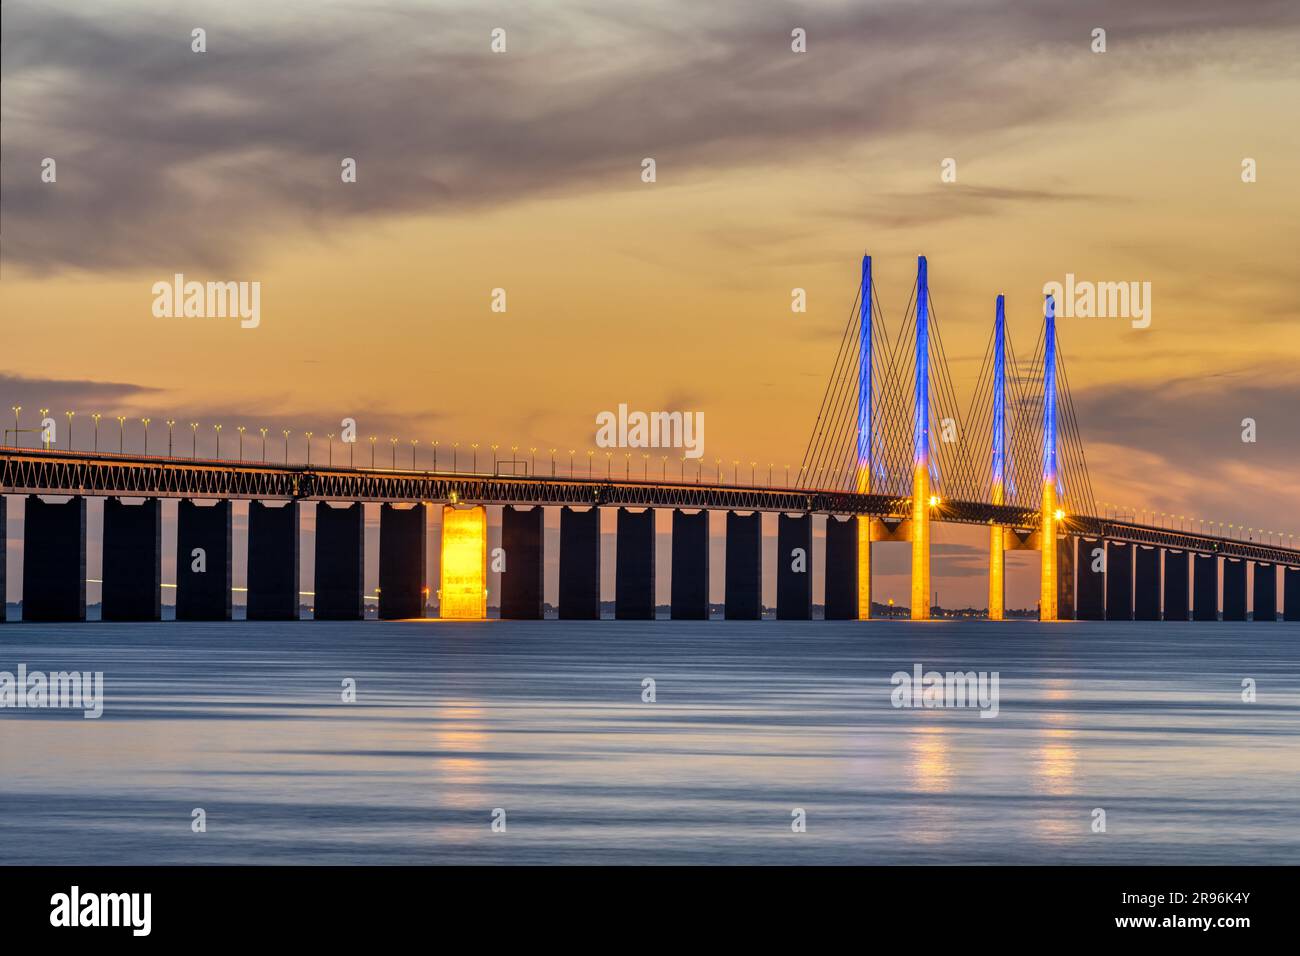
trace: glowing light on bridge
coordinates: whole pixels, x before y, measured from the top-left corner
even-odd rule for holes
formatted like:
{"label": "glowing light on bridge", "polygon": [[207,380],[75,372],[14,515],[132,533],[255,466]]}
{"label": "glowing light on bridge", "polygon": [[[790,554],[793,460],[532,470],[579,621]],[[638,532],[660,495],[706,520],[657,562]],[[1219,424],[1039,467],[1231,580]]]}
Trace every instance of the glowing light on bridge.
{"label": "glowing light on bridge", "polygon": [[1040,584],[1040,621],[1054,621],[1058,619],[1058,573],[1056,539],[1057,513],[1057,419],[1055,305],[1053,296],[1049,295],[1045,297],[1045,324],[1043,402],[1043,478],[1040,538],[1041,567]]}
{"label": "glowing light on bridge", "polygon": [[911,616],[913,620],[929,620],[931,604],[930,591],[929,469],[930,457],[929,434],[929,370],[928,273],[926,258],[922,255],[918,260],[916,304],[916,318],[914,450],[914,466],[911,526],[912,546]]}
{"label": "glowing light on bridge", "polygon": [[[858,428],[856,487],[859,494],[870,493],[872,461],[872,287],[871,256],[863,256],[860,288],[859,333]],[[863,620],[870,619],[872,598],[871,585],[871,518],[866,516],[857,517],[858,543],[857,547],[858,557],[858,619]]]}
{"label": "glowing light on bridge", "polygon": [[[993,395],[991,474],[991,486],[992,504],[999,505],[1005,504],[1005,453],[1006,443],[1005,420],[1005,300],[1003,294],[996,297],[992,385]],[[1004,528],[994,524],[990,529],[990,555],[988,613],[990,620],[1003,620],[1005,611],[1005,579]]]}
{"label": "glowing light on bridge", "polygon": [[463,508],[448,505],[443,507],[442,530],[440,606],[439,616],[444,619],[479,620],[486,618],[487,597],[486,578],[487,532],[486,508],[482,506]]}

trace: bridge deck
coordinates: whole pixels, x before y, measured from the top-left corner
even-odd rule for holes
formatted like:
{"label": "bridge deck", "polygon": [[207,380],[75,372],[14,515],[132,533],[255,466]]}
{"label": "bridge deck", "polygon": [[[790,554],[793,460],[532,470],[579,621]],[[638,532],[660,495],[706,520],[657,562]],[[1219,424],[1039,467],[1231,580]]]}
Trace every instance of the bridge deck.
{"label": "bridge deck", "polygon": [[[912,499],[904,497],[686,481],[492,475],[374,468],[344,468],[0,447],[0,492],[12,494],[145,496],[154,497],[335,500],[340,501],[436,501],[528,505],[616,506],[859,515],[891,519],[909,518]],[[1081,535],[1300,567],[1300,549],[1072,514],[1064,520],[1062,530]],[[981,525],[996,524],[1025,529],[1039,526],[1038,511],[979,502],[944,500],[935,510],[935,520]]]}

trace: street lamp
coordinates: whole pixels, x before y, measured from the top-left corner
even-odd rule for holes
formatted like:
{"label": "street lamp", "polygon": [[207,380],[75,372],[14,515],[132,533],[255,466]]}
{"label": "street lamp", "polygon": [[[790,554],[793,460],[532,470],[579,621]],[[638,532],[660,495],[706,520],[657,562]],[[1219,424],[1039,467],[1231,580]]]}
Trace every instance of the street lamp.
{"label": "street lamp", "polygon": [[369,436],[369,441],[371,445],[372,455],[371,468],[375,468],[375,450],[376,436]]}
{"label": "street lamp", "polygon": [[148,428],[152,418],[141,418],[144,432],[144,453],[146,457],[148,454]]}
{"label": "street lamp", "polygon": [[220,459],[221,455],[220,450],[220,439],[223,426],[219,424],[213,426],[216,433],[216,458]]}
{"label": "street lamp", "polygon": [[66,411],[65,415],[68,421],[68,427],[67,446],[70,451],[73,447],[73,419],[76,411]]}
{"label": "street lamp", "polygon": [[44,422],[48,415],[49,411],[48,407],[40,409],[41,423],[41,433],[45,448],[48,449],[50,446],[48,431],[45,429]]}
{"label": "street lamp", "polygon": [[238,458],[241,463],[243,459],[242,445],[245,431],[246,431],[246,426],[241,425],[236,427],[239,434],[238,447]]}
{"label": "street lamp", "polygon": [[412,439],[410,441],[412,448],[412,470],[415,470],[416,456],[416,447],[418,444],[419,439]]}
{"label": "street lamp", "polygon": [[592,464],[594,456],[594,451],[589,449],[586,453],[588,457],[588,478],[591,479],[592,477]]}
{"label": "street lamp", "polygon": [[434,472],[437,472],[438,468],[437,460],[439,441],[437,440],[432,440],[433,452],[433,468]]}
{"label": "street lamp", "polygon": [[125,416],[117,416],[117,420],[119,421],[119,454],[123,453],[124,449],[124,428]]}
{"label": "street lamp", "polygon": [[264,464],[266,460],[266,438],[268,431],[268,427],[259,427],[259,431],[262,438],[261,459]]}
{"label": "street lamp", "polygon": [[311,440],[314,433],[311,431],[305,431],[306,443],[306,466],[310,467]]}
{"label": "street lamp", "polygon": [[390,442],[392,450],[392,466],[395,471],[396,469],[396,451],[398,440],[395,436],[390,436]]}
{"label": "street lamp", "polygon": [[452,444],[453,450],[453,473],[458,473],[458,454],[459,442],[455,442]]}
{"label": "street lamp", "polygon": [[94,450],[97,454],[98,448],[98,432],[99,422],[101,418],[101,414],[96,412],[91,415],[94,422]]}
{"label": "street lamp", "polygon": [[472,457],[472,474],[477,474],[477,449],[480,445],[477,443],[471,443],[471,447],[473,452]]}
{"label": "street lamp", "polygon": [[329,467],[332,467],[332,443],[336,433],[327,433],[328,443],[328,458],[327,463]]}
{"label": "street lamp", "polygon": [[173,431],[176,420],[169,419],[165,421],[168,426],[168,456],[169,458],[173,457]]}
{"label": "street lamp", "polygon": [[197,438],[197,429],[200,423],[191,421],[190,426],[192,430],[192,459],[196,458]]}
{"label": "street lamp", "polygon": [[288,429],[282,429],[285,445],[285,464],[288,465],[289,461],[289,437],[292,431]]}
{"label": "street lamp", "polygon": [[14,441],[14,447],[19,447],[19,415],[22,409],[22,405],[10,406],[15,416]]}

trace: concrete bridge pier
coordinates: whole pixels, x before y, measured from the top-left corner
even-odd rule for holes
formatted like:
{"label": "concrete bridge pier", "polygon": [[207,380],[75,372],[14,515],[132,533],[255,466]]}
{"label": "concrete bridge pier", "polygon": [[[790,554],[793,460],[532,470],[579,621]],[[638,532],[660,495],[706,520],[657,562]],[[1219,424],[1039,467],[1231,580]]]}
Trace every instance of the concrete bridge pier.
{"label": "concrete bridge pier", "polygon": [[1253,621],[1277,622],[1277,568],[1273,564],[1256,562],[1254,566],[1253,605]]}
{"label": "concrete bridge pier", "polygon": [[725,581],[725,618],[729,620],[759,620],[761,616],[761,576],[762,572],[761,531],[761,512],[754,512],[744,515],[729,510],[726,520]]}
{"label": "concrete bridge pier", "polygon": [[364,505],[358,501],[344,507],[333,507],[327,502],[316,502],[315,517],[315,572],[313,614],[314,620],[362,620],[364,616],[363,580],[364,564]]}
{"label": "concrete bridge pier", "polygon": [[1076,608],[1077,546],[1076,537],[1072,535],[1064,535],[1057,538],[1057,571],[1058,575],[1057,614],[1058,620],[1076,620]]}
{"label": "concrete bridge pier", "polygon": [[559,618],[571,620],[596,620],[600,618],[600,536],[599,509],[595,506],[581,512],[566,506],[561,510],[559,572]]}
{"label": "concrete bridge pier", "polygon": [[649,507],[637,513],[621,506],[617,511],[615,574],[615,619],[653,620],[655,616],[655,511]]}
{"label": "concrete bridge pier", "polygon": [[501,576],[500,617],[504,619],[527,620],[541,620],[543,616],[543,585],[544,563],[543,555],[544,509],[541,505],[530,508],[507,506],[502,509],[502,547],[505,553],[506,566]]}
{"label": "concrete bridge pier", "polygon": [[1080,538],[1078,543],[1077,600],[1077,620],[1100,621],[1106,619],[1105,609],[1107,572],[1105,565],[1105,541],[1101,539]]}
{"label": "concrete bridge pier", "polygon": [[852,517],[842,520],[831,514],[826,523],[825,581],[824,616],[826,620],[859,620],[858,592],[859,582],[859,523],[867,524],[869,534],[869,520]]}
{"label": "concrete bridge pier", "polygon": [[181,499],[178,503],[176,568],[177,584],[176,619],[191,621],[231,620],[232,615],[232,502],[226,499],[204,507],[192,500]]}
{"label": "concrete bridge pier", "polygon": [[7,498],[0,493],[0,624],[7,620],[7,580],[6,576],[7,564]]}
{"label": "concrete bridge pier", "polygon": [[1219,620],[1218,559],[1215,555],[1195,554],[1193,562],[1193,594],[1192,617],[1193,621],[1215,621]]}
{"label": "concrete bridge pier", "polygon": [[1133,619],[1140,621],[1159,621],[1161,596],[1160,587],[1161,580],[1160,569],[1160,549],[1133,544],[1135,573]]}
{"label": "concrete bridge pier", "polygon": [[1287,566],[1284,570],[1284,611],[1283,620],[1288,621],[1300,621],[1300,568]]}
{"label": "concrete bridge pier", "polygon": [[255,500],[250,502],[248,525],[248,566],[247,620],[299,620],[299,585],[300,563],[299,532],[299,502],[291,501],[277,507]]}
{"label": "concrete bridge pier", "polygon": [[1106,620],[1133,620],[1133,547],[1125,543],[1112,541],[1106,541]]}
{"label": "concrete bridge pier", "polygon": [[1247,562],[1239,559],[1225,559],[1223,563],[1223,598],[1222,621],[1247,621]]}
{"label": "concrete bridge pier", "polygon": [[24,567],[22,596],[24,621],[47,622],[85,621],[86,609],[86,499],[78,495],[63,503],[46,503],[37,494],[26,497],[24,528]]}
{"label": "concrete bridge pier", "polygon": [[812,515],[789,515],[781,512],[778,516],[777,554],[777,618],[787,620],[812,620]]}
{"label": "concrete bridge pier", "polygon": [[161,621],[161,556],[162,528],[160,499],[152,498],[130,506],[118,498],[109,496],[104,503],[102,593],[101,616],[103,621]]}
{"label": "concrete bridge pier", "polygon": [[1190,617],[1189,588],[1190,583],[1189,570],[1189,553],[1185,551],[1167,551],[1164,555],[1163,604],[1164,608],[1163,617],[1165,621],[1188,621]]}
{"label": "concrete bridge pier", "polygon": [[426,506],[420,503],[408,508],[399,508],[388,502],[381,505],[380,522],[379,590],[378,617],[382,620],[424,618],[426,590],[426,545],[427,541]]}
{"label": "concrete bridge pier", "polygon": [[672,519],[671,572],[671,617],[676,620],[707,620],[709,615],[709,513],[705,510],[689,513],[675,508]]}

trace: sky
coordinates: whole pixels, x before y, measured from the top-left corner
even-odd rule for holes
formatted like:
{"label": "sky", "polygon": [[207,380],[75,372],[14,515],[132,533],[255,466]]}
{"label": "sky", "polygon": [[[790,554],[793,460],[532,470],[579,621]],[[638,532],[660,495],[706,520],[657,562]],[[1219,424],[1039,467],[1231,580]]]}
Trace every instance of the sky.
{"label": "sky", "polygon": [[[167,440],[162,420],[199,421],[199,454],[213,454],[216,423],[230,455],[235,427],[269,427],[271,455],[305,458],[305,432],[313,431],[315,461],[343,418],[431,464],[431,443],[547,449],[592,449],[596,414],[619,407],[705,413],[706,459],[798,467],[854,296],[860,256],[871,253],[885,321],[897,327],[923,253],[957,392],[968,403],[1001,292],[1018,353],[1033,351],[1047,281],[1150,282],[1151,319],[1061,317],[1058,329],[1098,502],[1291,534],[1300,532],[1300,337],[1295,300],[1300,242],[1299,7],[1287,2],[795,3],[309,3],[5,2],[0,97],[0,398],[5,406],[75,410],[73,444],[90,442],[88,417],[128,418],[125,447],[143,448],[141,417],[151,417],[151,451]],[[180,273],[193,280],[260,282],[261,322],[154,316],[153,285]],[[984,531],[947,525],[937,531],[935,583],[945,604],[984,603]],[[907,593],[903,552],[887,546],[877,564],[877,596]],[[1033,605],[1033,566],[1014,555],[1008,606]],[[791,312],[792,289],[806,289],[807,312]],[[356,182],[342,182],[343,159],[356,160]],[[493,312],[493,289],[506,290],[506,312]],[[806,31],[806,53],[792,51],[793,30]],[[505,53],[492,52],[493,30],[505,30]],[[643,182],[643,159],[655,159],[655,182]],[[192,50],[194,28],[205,30],[206,51]]]}

